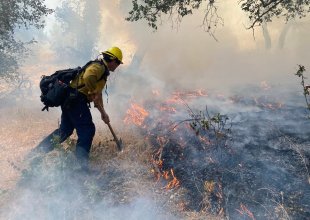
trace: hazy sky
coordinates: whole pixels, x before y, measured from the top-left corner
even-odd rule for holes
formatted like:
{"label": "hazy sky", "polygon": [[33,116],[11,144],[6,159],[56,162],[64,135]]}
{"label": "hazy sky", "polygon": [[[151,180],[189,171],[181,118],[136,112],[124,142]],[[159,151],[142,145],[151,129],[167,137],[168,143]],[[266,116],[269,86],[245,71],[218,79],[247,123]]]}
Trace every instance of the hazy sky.
{"label": "hazy sky", "polygon": [[[119,46],[123,50],[124,56],[124,65],[117,71],[122,73],[119,78],[134,81],[127,84],[131,90],[136,87],[138,92],[146,85],[150,88],[195,89],[199,88],[206,89],[228,90],[241,85],[254,84],[258,85],[263,81],[273,84],[290,83],[294,85],[298,81],[292,74],[297,70],[297,64],[309,65],[309,45],[308,41],[310,31],[307,27],[309,26],[309,19],[298,20],[287,24],[281,20],[275,20],[272,24],[268,24],[264,34],[261,27],[256,28],[254,35],[252,31],[246,29],[248,22],[247,18],[236,1],[220,1],[218,13],[224,20],[224,26],[218,28],[215,34],[219,41],[215,41],[201,26],[204,13],[204,9],[197,11],[191,16],[185,17],[179,25],[172,26],[171,20],[164,18],[156,33],[148,27],[145,21],[133,23],[124,20],[131,6],[131,1],[119,0],[117,1],[100,1],[100,7],[93,10],[100,10],[101,18],[101,23],[96,41],[94,43],[92,60],[101,51],[106,49],[113,45]],[[48,70],[65,65],[58,60],[67,63],[74,63],[63,54],[65,50],[60,49],[56,50],[52,45],[59,44],[66,45],[71,43],[69,36],[62,32],[55,20],[50,15],[45,29],[46,39],[37,45],[35,52],[38,59],[45,57],[40,63],[39,73],[42,69]],[[139,56],[142,60],[141,64],[130,70],[130,79],[123,77],[135,54]],[[48,1],[49,7],[59,6],[59,1]],[[126,82],[121,81],[122,88],[126,89]],[[25,68],[29,68],[29,64],[33,68],[31,61]],[[82,37],[87,40],[87,33]]]}

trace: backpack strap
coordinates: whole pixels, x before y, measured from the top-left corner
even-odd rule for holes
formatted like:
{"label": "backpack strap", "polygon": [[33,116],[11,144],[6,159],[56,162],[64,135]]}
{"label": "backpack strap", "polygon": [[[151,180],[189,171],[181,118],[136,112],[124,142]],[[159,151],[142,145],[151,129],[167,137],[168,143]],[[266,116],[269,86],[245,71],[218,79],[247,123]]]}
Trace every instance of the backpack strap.
{"label": "backpack strap", "polygon": [[[105,64],[102,60],[92,60],[88,62],[81,68],[81,69],[79,74],[78,75],[82,72],[83,71],[85,71],[87,67],[93,63],[99,63],[99,64],[104,66],[105,67],[105,71],[104,72],[97,82],[102,80],[103,78],[106,82],[107,80],[107,79],[110,74],[110,73],[107,66]],[[86,85],[84,84],[81,85],[76,87],[78,89],[80,89],[84,87]],[[77,83],[78,85],[78,82]]]}
{"label": "backpack strap", "polygon": [[104,73],[103,74],[98,81],[99,81],[103,79],[106,81],[107,81],[107,79],[110,74],[109,70],[108,69],[108,68],[103,61],[99,61],[100,63],[100,64],[104,65],[105,69]]}

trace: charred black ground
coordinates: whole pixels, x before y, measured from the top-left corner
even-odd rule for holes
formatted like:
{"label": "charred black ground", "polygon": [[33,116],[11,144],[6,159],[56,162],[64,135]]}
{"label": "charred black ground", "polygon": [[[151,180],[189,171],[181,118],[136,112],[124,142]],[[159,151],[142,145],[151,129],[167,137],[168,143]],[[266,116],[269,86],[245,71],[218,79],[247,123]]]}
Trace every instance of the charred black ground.
{"label": "charred black ground", "polygon": [[[231,113],[231,132],[226,137],[225,141],[220,142],[210,135],[211,131],[204,130],[198,134],[189,126],[190,122],[184,122],[174,131],[167,131],[168,122],[157,122],[158,118],[147,121],[146,125],[149,129],[147,135],[154,150],[161,150],[160,158],[156,155],[154,160],[163,160],[162,171],[174,170],[174,174],[180,182],[181,187],[186,188],[187,192],[186,209],[200,211],[205,210],[213,213],[222,214],[231,219],[307,219],[310,215],[310,182],[309,178],[310,140],[310,122],[305,116],[305,108],[287,104],[280,105],[267,97],[260,97],[256,99],[240,97],[236,100],[234,96],[235,105],[239,105],[240,109],[253,106],[252,110]],[[209,139],[212,143],[207,143],[201,137]],[[163,114],[164,120],[170,119],[168,115]]]}
{"label": "charred black ground", "polygon": [[[196,93],[197,97],[182,95],[180,103],[154,100],[146,101],[143,106],[148,113],[143,123],[135,127],[132,132],[140,131],[139,138],[127,137],[125,152],[117,155],[113,141],[94,143],[92,154],[92,165],[98,168],[95,173],[81,173],[70,148],[60,148],[46,155],[40,155],[30,158],[28,166],[20,169],[21,177],[13,191],[2,194],[9,197],[8,202],[1,205],[1,216],[19,219],[42,219],[42,217],[53,219],[87,218],[102,219],[107,218],[122,219],[125,214],[132,219],[185,219],[188,212],[196,213],[196,219],[206,218],[204,213],[213,213],[221,218],[240,219],[307,219],[310,214],[310,185],[309,181],[310,139],[310,120],[306,118],[306,111],[303,100],[288,94],[281,104],[278,98],[254,95],[227,97],[207,96]],[[154,178],[151,169],[155,165],[159,171],[170,175],[169,180],[161,177],[159,181]],[[230,118],[220,127],[212,127],[210,123],[226,117]],[[172,179],[172,170],[178,182],[169,189],[167,185]],[[182,210],[170,210],[173,203],[181,204]],[[226,116],[218,117],[218,112],[225,112]],[[209,113],[204,112],[207,104]]]}

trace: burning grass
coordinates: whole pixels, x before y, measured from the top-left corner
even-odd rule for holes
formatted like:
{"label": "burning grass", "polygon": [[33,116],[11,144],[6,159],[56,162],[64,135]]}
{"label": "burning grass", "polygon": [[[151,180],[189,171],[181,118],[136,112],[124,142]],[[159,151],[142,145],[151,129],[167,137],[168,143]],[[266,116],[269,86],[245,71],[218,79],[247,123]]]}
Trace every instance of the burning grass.
{"label": "burning grass", "polygon": [[[157,108],[160,113],[153,113],[154,117],[146,117],[140,127],[140,132],[145,136],[153,150],[153,171],[157,180],[162,180],[167,188],[182,188],[186,199],[182,206],[186,210],[194,210],[200,213],[212,213],[219,216],[235,219],[243,218],[252,219],[288,219],[293,218],[306,219],[310,212],[310,201],[308,196],[310,192],[309,181],[309,162],[310,154],[307,148],[309,144],[309,125],[304,120],[301,109],[295,106],[284,105],[276,101],[272,101],[266,96],[250,99],[243,97],[238,100],[233,100],[233,104],[238,104],[239,108],[251,106],[253,112],[234,113],[234,120],[231,127],[226,128],[227,117],[219,114],[212,116],[201,112],[196,113],[189,108],[187,119],[183,119],[177,126],[170,126],[178,117],[177,113],[181,102],[184,108],[186,97],[172,96],[173,104],[167,108],[161,108],[162,104],[154,102],[150,103],[145,103],[143,111],[153,111]],[[175,111],[169,111],[172,107]]]}
{"label": "burning grass", "polygon": [[[230,122],[225,115],[205,112],[194,110],[183,104],[188,100],[195,100],[194,95],[204,98],[213,98],[209,93],[197,92],[187,96],[183,93],[177,93],[163,102],[150,101],[139,105],[130,105],[123,129],[118,135],[122,137],[125,147],[123,152],[119,153],[107,130],[97,129],[91,153],[91,166],[94,170],[90,173],[81,173],[73,155],[75,137],[61,147],[45,155],[34,155],[26,162],[11,155],[13,163],[6,164],[18,174],[10,188],[0,191],[0,210],[9,210],[2,214],[2,218],[25,216],[34,219],[50,218],[55,219],[71,218],[76,219],[121,219],[125,214],[135,219],[221,219],[225,218],[236,219],[306,219],[310,212],[309,164],[309,126],[301,116],[301,109],[295,106],[277,105],[258,104],[258,102],[271,103],[267,97],[249,100],[245,97],[240,97],[236,100],[221,98],[222,103],[236,105],[240,108],[254,109],[255,111],[234,112]],[[26,109],[11,115],[15,122],[9,123],[10,119],[3,118],[6,137],[3,143],[9,147],[7,152],[14,152],[14,148],[20,140],[28,141],[21,158],[46,134],[45,119],[32,116]],[[16,139],[16,131],[22,134],[21,139]]]}

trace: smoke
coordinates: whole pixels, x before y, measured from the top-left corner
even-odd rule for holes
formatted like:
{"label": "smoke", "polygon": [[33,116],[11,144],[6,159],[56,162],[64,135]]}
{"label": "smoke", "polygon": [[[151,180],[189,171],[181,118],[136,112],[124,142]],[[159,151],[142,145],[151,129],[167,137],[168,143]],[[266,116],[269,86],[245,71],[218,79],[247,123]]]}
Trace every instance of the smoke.
{"label": "smoke", "polygon": [[[219,9],[225,22],[225,26],[217,29],[216,35],[220,42],[217,42],[199,27],[203,17],[203,9],[192,16],[184,18],[178,29],[172,29],[169,18],[163,16],[163,21],[156,32],[151,30],[144,21],[133,23],[124,21],[131,6],[131,1],[117,1],[100,4],[96,1],[91,3],[81,1],[80,11],[69,4],[64,4],[56,10],[58,19],[61,23],[54,23],[48,28],[47,39],[40,49],[36,50],[40,56],[38,50],[51,51],[50,58],[43,60],[38,57],[37,64],[47,67],[52,61],[54,66],[64,67],[82,65],[89,59],[94,59],[98,53],[114,45],[119,46],[124,51],[124,64],[117,70],[116,74],[112,73],[117,79],[109,85],[111,89],[115,88],[115,92],[128,94],[132,97],[138,98],[143,94],[151,94],[147,89],[184,90],[201,88],[205,89],[216,89],[228,93],[232,89],[247,84],[259,83],[265,81],[272,84],[291,83],[292,75],[298,62],[305,64],[309,61],[306,52],[309,48],[305,37],[308,33],[306,29],[295,33],[288,32],[286,36],[286,45],[283,49],[273,48],[266,51],[264,33],[259,29],[255,29],[254,36],[251,30],[245,30],[246,17],[240,9],[238,5],[232,2],[225,2]],[[285,24],[276,20],[272,23],[268,24],[270,41],[277,45],[280,34]]]}
{"label": "smoke", "polygon": [[[267,90],[259,87],[245,88],[240,92],[234,92],[231,97],[219,96],[210,92],[207,97],[197,97],[190,101],[186,95],[181,96],[180,103],[173,105],[177,112],[161,111],[155,100],[145,107],[151,112],[145,127],[149,130],[153,146],[164,146],[162,152],[163,170],[173,169],[182,186],[187,189],[188,207],[195,210],[207,210],[214,213],[220,213],[223,207],[226,217],[234,219],[240,219],[247,214],[237,211],[247,207],[256,219],[268,219],[279,218],[285,215],[289,218],[306,219],[309,212],[308,205],[310,201],[307,197],[309,190],[309,122],[306,118],[303,100],[298,95],[279,87],[273,87]],[[231,139],[225,144],[212,138],[212,129],[206,131],[202,130],[196,131],[192,122],[190,126],[186,123],[195,117],[190,116],[202,112],[206,104],[211,118],[217,113],[227,114],[231,121],[226,122],[231,125],[231,133],[226,133],[225,129],[219,132],[224,133]],[[164,130],[169,123],[183,121],[184,127],[180,123],[177,129]],[[183,100],[191,109],[184,112]],[[164,137],[164,145],[157,141]],[[205,138],[211,142],[204,143]],[[201,123],[199,118],[196,123]],[[297,212],[294,207],[299,207]],[[159,112],[155,114],[156,108]],[[212,124],[212,119],[208,122]]]}
{"label": "smoke", "polygon": [[265,41],[265,47],[266,49],[270,49],[271,47],[271,41],[269,33],[267,28],[267,24],[265,23],[263,23],[262,26],[263,34]]}
{"label": "smoke", "polygon": [[56,8],[56,19],[60,22],[62,30],[57,29],[52,31],[53,38],[52,39],[52,47],[59,56],[58,62],[65,58],[67,62],[73,63],[77,65],[82,62],[87,62],[94,54],[94,48],[99,37],[100,15],[99,8],[100,6],[99,1],[85,1],[73,2],[63,2],[61,6]]}
{"label": "smoke", "polygon": [[[126,38],[124,46],[130,46],[130,50],[123,50],[126,56],[125,65],[121,67],[115,85],[115,92],[136,99],[154,98],[151,90],[158,90],[162,93],[169,93],[175,90],[188,90],[197,89],[216,90],[220,92],[229,93],[236,88],[246,85],[258,85],[263,81],[276,85],[283,84],[294,88],[293,74],[297,63],[307,63],[308,56],[304,52],[300,55],[299,51],[305,51],[308,46],[306,38],[302,37],[308,34],[305,29],[298,40],[290,31],[287,36],[286,46],[282,50],[273,47],[269,50],[265,50],[265,40],[261,29],[256,29],[253,36],[252,31],[244,29],[246,18],[234,3],[226,3],[219,9],[225,22],[225,26],[217,30],[216,34],[219,42],[214,41],[200,26],[203,15],[203,10],[192,16],[184,18],[178,29],[171,29],[170,20],[164,16],[158,31],[154,32],[148,29],[145,22],[129,23],[119,19],[117,27],[121,29],[122,36]],[[270,41],[276,42],[272,45],[276,45],[280,33],[285,24],[275,20],[274,23],[268,24]],[[129,1],[120,1],[119,6],[122,10],[121,14],[116,7],[112,9],[113,13],[121,18],[127,16]],[[119,35],[115,35],[116,30],[110,27],[103,31],[113,38],[119,39]],[[131,65],[128,69],[127,64]]]}
{"label": "smoke", "polygon": [[291,22],[288,22],[288,24],[286,24],[283,28],[279,37],[278,48],[282,49],[284,47],[285,43],[286,37],[290,28],[292,24]]}
{"label": "smoke", "polygon": [[[23,66],[22,71],[37,85],[41,75],[48,75],[59,69],[82,65],[90,59],[94,59],[98,53],[114,45],[120,47],[124,54],[124,64],[111,74],[108,82],[109,102],[104,104],[114,126],[122,121],[131,102],[149,103],[167,99],[174,91],[189,91],[200,89],[206,90],[210,97],[198,99],[189,105],[199,111],[207,106],[212,111],[229,115],[234,120],[237,136],[236,149],[242,149],[248,157],[246,161],[251,166],[248,158],[254,159],[259,154],[260,144],[274,131],[270,125],[305,142],[309,136],[307,123],[299,118],[304,107],[299,83],[294,75],[296,64],[308,65],[309,59],[308,26],[309,21],[304,19],[305,25],[294,29],[294,24],[287,26],[277,20],[268,27],[267,51],[264,36],[260,29],[256,29],[254,38],[252,31],[245,29],[246,18],[233,1],[223,4],[219,10],[226,26],[216,29],[217,42],[199,27],[203,18],[203,10],[192,16],[184,18],[178,29],[172,29],[169,19],[164,17],[158,31],[154,32],[148,28],[145,22],[129,23],[124,20],[131,5],[130,1],[100,1],[79,1],[80,6],[66,2],[55,6],[57,16],[50,19],[45,30],[34,33],[38,43],[34,45],[31,56]],[[87,179],[82,175],[72,176],[73,165],[69,163],[70,168],[64,168],[61,163],[66,157],[57,155],[58,161],[40,159],[38,165],[31,165],[36,169],[25,173],[25,182],[21,181],[12,200],[1,215],[2,219],[63,219],[79,216],[83,219],[85,213],[96,219],[121,219],[125,216],[129,219],[173,219],[173,215],[163,214],[165,205],[154,201],[145,187],[140,194],[135,194],[139,187],[133,188],[127,196],[131,199],[124,204],[114,204],[119,192],[112,192],[108,187],[115,187],[114,178],[123,177],[115,183],[123,184],[129,178],[123,170],[109,171],[99,180],[92,176]],[[271,176],[291,180],[292,176],[281,169],[280,162],[276,167],[269,164],[271,160],[257,169],[260,175],[264,169],[268,170],[262,177],[264,183]],[[32,106],[31,114],[43,118],[45,113],[40,112],[39,103],[39,88],[33,85],[33,97],[22,99]],[[264,107],[271,103],[275,105],[280,102],[290,106],[288,111],[277,113]],[[266,144],[268,149],[273,152],[270,155],[279,159],[277,146],[282,146],[278,140]],[[48,117],[53,119],[46,121],[56,126],[58,110],[52,110]],[[39,136],[34,136],[33,146],[48,132],[46,127],[42,128]],[[273,88],[262,92],[261,82],[265,82]],[[175,120],[189,116],[182,112],[171,117]],[[93,110],[95,122],[100,120],[100,115]],[[232,184],[228,191],[240,189]],[[155,116],[159,118],[162,114],[153,109]],[[200,153],[195,150],[193,158]],[[250,175],[255,176],[255,168]],[[5,125],[9,123],[1,118]],[[278,43],[281,48],[274,48]],[[220,97],[231,97],[224,100]],[[302,197],[307,205],[308,200]],[[23,108],[20,104],[15,108]],[[299,107],[296,115],[295,107]],[[122,124],[115,129],[120,130]],[[37,124],[32,124],[33,130]],[[235,198],[236,203],[241,201]]]}
{"label": "smoke", "polygon": [[[1,209],[6,211],[0,213],[0,219],[123,219],[125,215],[127,219],[177,219],[170,214],[166,214],[160,204],[152,199],[148,192],[144,188],[146,184],[142,183],[137,188],[129,183],[133,177],[138,182],[140,177],[136,175],[133,176],[128,170],[133,168],[135,164],[116,166],[113,161],[110,161],[110,166],[106,173],[102,171],[100,175],[81,172],[72,152],[66,152],[61,149],[57,149],[48,155],[32,154],[29,159],[30,163],[27,169],[23,170],[21,177],[16,186],[10,200]],[[129,166],[128,168],[123,166]]]}

